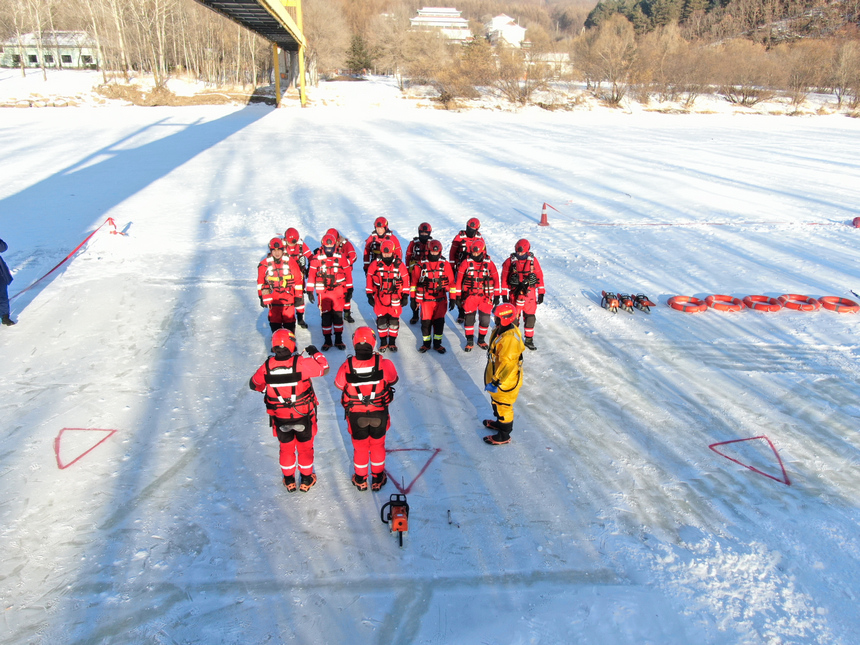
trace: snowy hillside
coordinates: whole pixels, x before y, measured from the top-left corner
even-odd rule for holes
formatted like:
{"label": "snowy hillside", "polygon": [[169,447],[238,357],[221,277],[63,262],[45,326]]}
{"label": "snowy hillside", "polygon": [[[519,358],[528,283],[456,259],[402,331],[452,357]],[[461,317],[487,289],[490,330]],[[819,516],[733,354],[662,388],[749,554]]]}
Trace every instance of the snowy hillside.
{"label": "snowy hillside", "polygon": [[[408,109],[385,93],[378,102],[357,96],[350,107],[274,110],[267,107],[101,108],[3,110],[0,125],[0,229],[16,294],[49,271],[110,216],[124,236],[103,227],[69,263],[12,302],[16,326],[0,328],[2,408],[0,537],[4,643],[841,643],[857,643],[860,586],[860,378],[857,315],[796,311],[684,314],[666,306],[669,296],[804,294],[853,298],[860,287],[858,248],[860,122],[846,118],[582,112],[450,112]],[[360,494],[350,485],[351,446],[331,374],[318,380],[317,486],[306,494],[284,491],[261,397],[246,382],[267,355],[269,329],[255,292],[255,269],[269,239],[295,225],[313,247],[331,225],[359,245],[379,214],[407,241],[426,220],[446,246],[469,217],[480,217],[490,253],[498,263],[526,236],[542,263],[548,286],[518,403],[512,445],[492,448],[480,441],[491,406],[482,386],[483,354],[462,352],[463,331],[448,317],[445,355],[420,355],[419,328],[403,325],[395,362],[401,374],[388,441],[388,473],[409,494],[410,532],[401,550],[378,515],[396,486]],[[599,306],[601,289],[644,292],[659,305],[649,314],[608,313]],[[321,342],[319,314],[311,304],[299,346]],[[358,297],[356,319],[373,323],[370,307]],[[550,203],[549,227],[537,227],[543,202]],[[327,357],[336,369],[347,354],[332,348]],[[368,92],[369,84],[352,83],[337,92]]]}

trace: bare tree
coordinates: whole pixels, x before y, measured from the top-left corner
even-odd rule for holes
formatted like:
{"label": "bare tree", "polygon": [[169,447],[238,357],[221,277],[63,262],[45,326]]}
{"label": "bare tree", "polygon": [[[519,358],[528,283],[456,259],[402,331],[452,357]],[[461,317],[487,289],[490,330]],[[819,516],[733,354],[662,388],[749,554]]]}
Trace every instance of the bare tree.
{"label": "bare tree", "polygon": [[827,79],[828,64],[831,58],[828,46],[821,41],[803,41],[790,45],[779,45],[775,52],[785,80],[785,84],[791,98],[792,106],[796,109],[804,102],[812,90],[825,84]]}
{"label": "bare tree", "polygon": [[525,105],[529,103],[534,93],[547,87],[549,75],[547,65],[521,49],[500,45],[497,49],[498,73],[498,79],[495,84],[497,88],[505,98],[514,103]]}
{"label": "bare tree", "polygon": [[[619,105],[627,93],[637,53],[637,49],[633,25],[622,14],[615,14],[600,24],[599,29],[584,33],[574,44],[574,64],[589,81],[596,83],[595,93],[611,105]],[[608,92],[601,92],[600,85],[603,81],[609,84]]]}
{"label": "bare tree", "polygon": [[350,40],[349,30],[340,3],[334,0],[316,0],[303,7],[304,32],[307,42],[305,54],[309,76],[312,84],[318,84],[320,74],[328,73],[344,64],[346,53]]}
{"label": "bare tree", "polygon": [[835,45],[829,68],[830,76],[829,83],[837,99],[837,107],[841,108],[845,98],[851,95],[853,90],[855,94],[860,86],[860,43],[854,40],[842,40]]}

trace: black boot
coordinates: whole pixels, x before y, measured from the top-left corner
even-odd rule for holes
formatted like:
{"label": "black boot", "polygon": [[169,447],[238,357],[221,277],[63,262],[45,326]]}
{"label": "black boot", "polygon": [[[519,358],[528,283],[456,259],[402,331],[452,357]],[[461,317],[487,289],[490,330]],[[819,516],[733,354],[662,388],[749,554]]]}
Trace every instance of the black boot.
{"label": "black boot", "polygon": [[389,336],[388,339],[388,350],[392,352],[396,352],[398,351],[398,347],[396,345],[396,337],[393,337]]}
{"label": "black boot", "polygon": [[478,337],[477,344],[479,348],[483,349],[487,349],[488,345],[485,340],[485,335],[483,334],[479,334]]}
{"label": "black boot", "polygon": [[307,329],[308,327],[307,323],[304,320],[304,312],[297,312],[296,314],[297,322],[298,326],[304,329]]}
{"label": "black boot", "polygon": [[464,351],[469,352],[471,352],[474,346],[473,341],[473,337],[471,336],[467,336],[466,339],[466,343],[464,349]]}
{"label": "black boot", "polygon": [[351,314],[351,310],[344,310],[343,315],[344,321],[348,323],[354,323],[355,321]]}
{"label": "black boot", "polygon": [[419,310],[416,308],[412,310],[412,315],[409,321],[409,324],[412,325],[416,324],[419,320]]}
{"label": "black boot", "polygon": [[379,343],[379,353],[383,353],[387,350],[388,346],[388,342],[389,340],[388,336],[384,336],[386,337],[381,337]]}
{"label": "black boot", "polygon": [[384,470],[383,472],[377,474],[373,474],[372,477],[371,489],[374,491],[378,491],[386,484],[387,480],[387,476]]}
{"label": "black boot", "polygon": [[433,343],[433,349],[439,353],[443,355],[446,351],[445,347],[442,344],[442,338],[434,338]]}
{"label": "black boot", "polygon": [[328,351],[332,346],[331,335],[329,334],[324,334],[324,341],[322,347],[321,345],[321,350],[324,351]]}
{"label": "black boot", "polygon": [[512,429],[513,423],[505,423],[497,422],[498,427],[497,434],[485,436],[482,440],[489,445],[502,445],[510,443],[510,436]]}
{"label": "black boot", "polygon": [[537,348],[534,344],[533,337],[526,337],[524,340],[524,344],[526,348],[533,351],[537,349]]}
{"label": "black boot", "polygon": [[284,323],[284,328],[294,333],[295,335],[296,323],[294,322],[290,323]]}
{"label": "black boot", "polygon": [[342,339],[342,333],[335,333],[335,337],[334,344],[335,347],[341,350],[345,350],[346,346]]}
{"label": "black boot", "polygon": [[2,317],[2,324],[7,326],[11,326],[16,324],[16,322],[11,319],[9,315],[5,315],[3,316]]}
{"label": "black boot", "polygon": [[302,492],[307,492],[316,484],[317,480],[315,473],[310,473],[312,474],[306,475],[302,474],[299,489]]}
{"label": "black boot", "polygon": [[293,475],[283,475],[283,483],[288,492],[295,492],[297,488],[295,476]]}
{"label": "black boot", "polygon": [[418,351],[421,353],[425,353],[431,348],[430,339],[431,338],[427,338],[423,339],[423,344],[419,347]]}

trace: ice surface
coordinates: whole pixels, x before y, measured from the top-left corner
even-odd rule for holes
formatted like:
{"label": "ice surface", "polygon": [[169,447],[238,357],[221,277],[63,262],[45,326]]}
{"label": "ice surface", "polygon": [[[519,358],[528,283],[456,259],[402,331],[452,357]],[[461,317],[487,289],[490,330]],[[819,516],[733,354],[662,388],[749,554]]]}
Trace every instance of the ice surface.
{"label": "ice surface", "polygon": [[[3,111],[0,129],[0,230],[17,293],[52,267],[109,216],[128,236],[102,232],[46,282],[12,301],[16,327],[0,329],[3,432],[0,436],[3,643],[308,643],[856,643],[860,571],[857,317],[825,311],[686,315],[665,306],[670,295],[798,293],[849,297],[860,285],[857,231],[860,122],[842,117],[789,117],[588,112],[446,112],[399,106],[386,85],[379,103],[302,110],[249,107],[36,109]],[[268,326],[255,294],[255,266],[271,237],[295,225],[312,247],[331,225],[359,245],[379,214],[407,241],[426,220],[446,246],[470,216],[480,217],[491,254],[498,263],[526,236],[543,264],[549,290],[537,321],[536,352],[528,352],[512,445],[489,449],[480,439],[490,407],[482,388],[483,355],[462,353],[463,332],[448,318],[445,356],[417,354],[418,330],[404,323],[395,362],[401,372],[388,447],[427,449],[389,455],[388,473],[408,486],[437,447],[441,451],[410,491],[410,530],[402,551],[378,515],[389,494],[358,493],[349,483],[351,449],[332,375],[319,380],[318,484],[311,492],[288,494],[279,483],[277,444],[265,422],[262,400],[246,383],[266,355]],[[791,486],[768,479],[707,449],[714,442],[769,436],[787,468]],[[52,442],[63,427],[118,429],[115,435],[64,471],[57,467]],[[644,292],[659,304],[649,314],[608,313],[599,307],[601,289]],[[318,311],[311,304],[299,345],[321,341]],[[355,318],[373,324],[370,308],[358,297]],[[542,202],[551,203],[549,228],[538,227]],[[330,351],[334,368],[345,354]]]}

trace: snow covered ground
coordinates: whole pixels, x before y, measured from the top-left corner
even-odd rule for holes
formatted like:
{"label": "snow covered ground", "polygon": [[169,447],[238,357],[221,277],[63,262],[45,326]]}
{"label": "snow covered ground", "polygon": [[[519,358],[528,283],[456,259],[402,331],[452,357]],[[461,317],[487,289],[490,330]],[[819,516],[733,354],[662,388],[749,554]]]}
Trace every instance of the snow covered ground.
{"label": "snow covered ground", "polygon": [[[371,84],[344,83],[335,88],[352,106],[302,110],[249,107],[31,109],[0,112],[0,237],[8,242],[13,296],[51,269],[109,216],[127,236],[101,231],[63,268],[12,302],[17,326],[0,328],[2,432],[0,436],[2,641],[10,643],[838,643],[855,644],[860,627],[860,521],[858,317],[825,311],[686,315],[665,306],[671,294],[850,295],[859,290],[858,231],[849,224],[860,212],[860,122],[846,118],[583,112],[403,110],[396,100],[361,98]],[[319,380],[318,484],[311,492],[288,494],[279,483],[276,442],[267,426],[261,398],[246,382],[267,354],[268,326],[255,294],[255,268],[269,238],[295,225],[312,247],[330,225],[360,244],[377,215],[386,215],[400,238],[410,239],[423,220],[446,245],[470,216],[480,217],[490,251],[499,264],[520,237],[528,237],[544,267],[549,291],[537,318],[536,351],[528,353],[512,445],[492,449],[480,441],[490,404],[482,389],[483,355],[462,353],[463,333],[449,318],[445,356],[417,354],[418,329],[404,325],[396,364],[401,374],[389,437],[388,472],[410,494],[410,533],[402,550],[378,516],[394,485],[377,494],[359,493],[349,484],[351,448],[331,375]],[[659,303],[651,314],[606,313],[599,305],[601,289],[643,292]],[[299,345],[321,342],[318,313],[312,305]],[[356,319],[371,322],[370,307],[359,297]],[[537,227],[543,202],[550,203],[550,227]],[[740,439],[717,449],[760,473],[717,454],[709,445]],[[329,351],[334,368],[345,354]]]}

